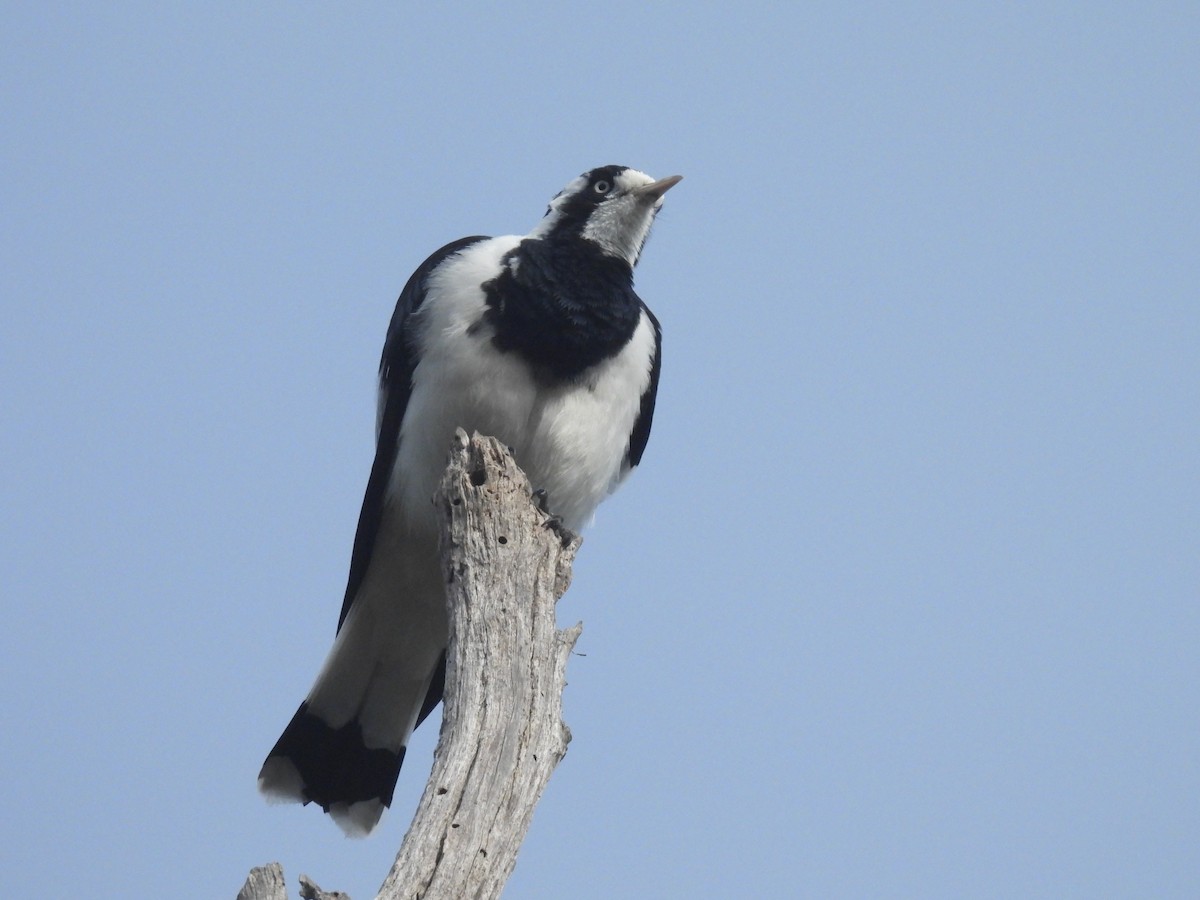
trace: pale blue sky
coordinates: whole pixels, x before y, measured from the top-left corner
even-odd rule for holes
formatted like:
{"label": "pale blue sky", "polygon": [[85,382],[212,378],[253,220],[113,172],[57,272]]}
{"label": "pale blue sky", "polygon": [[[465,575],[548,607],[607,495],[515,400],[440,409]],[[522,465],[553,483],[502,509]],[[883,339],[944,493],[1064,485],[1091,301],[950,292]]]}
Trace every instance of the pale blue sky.
{"label": "pale blue sky", "polygon": [[0,880],[9,896],[232,897],[251,866],[272,860],[365,900],[384,877],[426,778],[436,725],[419,731],[390,813],[374,837],[352,843],[314,809],[266,806],[253,790],[259,763],[306,690],[333,635],[372,447],[375,367],[393,302],[410,271],[433,249],[464,234],[527,232],[558,188],[584,169],[615,162],[686,180],[670,193],[636,283],[665,326],[665,360],[655,428],[642,468],[588,532],[560,618],[585,623],[565,702],[575,740],[541,803],[506,896],[515,898],[944,897],[1197,897],[1200,889],[1200,8],[1194,4],[565,4],[393,8],[303,4],[8,4],[0,37],[1,506],[0,753]]}

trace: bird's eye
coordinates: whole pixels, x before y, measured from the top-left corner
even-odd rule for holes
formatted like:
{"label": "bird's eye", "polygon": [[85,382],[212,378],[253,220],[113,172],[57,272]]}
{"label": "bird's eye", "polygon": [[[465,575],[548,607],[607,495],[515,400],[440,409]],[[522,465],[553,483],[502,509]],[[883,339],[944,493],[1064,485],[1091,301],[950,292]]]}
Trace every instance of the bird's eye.
{"label": "bird's eye", "polygon": [[595,183],[593,187],[594,192],[601,195],[609,193],[611,189],[611,185],[608,181],[600,180]]}

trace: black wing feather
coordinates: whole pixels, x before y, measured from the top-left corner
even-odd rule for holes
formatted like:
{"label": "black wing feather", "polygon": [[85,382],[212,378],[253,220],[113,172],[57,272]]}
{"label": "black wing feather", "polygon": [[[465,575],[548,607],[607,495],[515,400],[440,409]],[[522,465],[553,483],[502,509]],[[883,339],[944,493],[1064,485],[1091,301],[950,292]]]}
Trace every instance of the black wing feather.
{"label": "black wing feather", "polygon": [[641,397],[639,413],[631,432],[626,459],[626,469],[632,469],[639,464],[649,439],[661,367],[661,351],[662,335],[660,323],[644,302],[640,305],[653,326],[655,338],[655,349],[651,365],[650,378],[646,389]]}
{"label": "black wing feather", "polygon": [[472,236],[455,241],[441,248],[425,260],[412,275],[401,292],[389,325],[379,368],[380,389],[383,393],[383,408],[378,431],[376,451],[359,518],[353,547],[348,581],[338,624],[339,631],[346,618],[366,575],[382,517],[387,487],[399,448],[400,428],[411,393],[413,373],[417,363],[407,328],[408,320],[424,301],[428,276],[446,259],[471,245],[488,238],[481,236]]}

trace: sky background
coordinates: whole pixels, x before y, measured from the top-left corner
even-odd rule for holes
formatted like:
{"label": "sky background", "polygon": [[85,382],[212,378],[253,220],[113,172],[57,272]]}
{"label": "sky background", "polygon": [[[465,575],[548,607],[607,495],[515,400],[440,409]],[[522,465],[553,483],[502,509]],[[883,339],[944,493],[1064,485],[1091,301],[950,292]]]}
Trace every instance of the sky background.
{"label": "sky background", "polygon": [[642,467],[588,531],[559,621],[585,623],[564,701],[574,740],[538,808],[507,898],[954,897],[1200,897],[1200,7],[1194,3],[558,4],[4,4],[0,49],[0,507],[0,847],[0,881],[9,897],[234,897],[251,866],[282,861],[294,896],[299,873],[366,900],[386,875],[426,779],[437,725],[419,730],[390,812],[372,838],[351,842],[317,809],[266,805],[254,791],[258,766],[308,688],[332,639],[373,444],[375,367],[395,299],[412,269],[432,250],[461,235],[528,232],[553,194],[581,171],[610,162],[686,179],[669,194],[636,280],[665,327],[664,368],[653,434]]}

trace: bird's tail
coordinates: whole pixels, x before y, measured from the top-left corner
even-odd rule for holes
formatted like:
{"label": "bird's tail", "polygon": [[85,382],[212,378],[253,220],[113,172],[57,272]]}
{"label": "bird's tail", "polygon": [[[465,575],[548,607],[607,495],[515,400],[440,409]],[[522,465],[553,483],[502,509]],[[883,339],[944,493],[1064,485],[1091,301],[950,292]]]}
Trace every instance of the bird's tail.
{"label": "bird's tail", "polygon": [[384,809],[390,805],[410,734],[440,700],[444,683],[445,656],[409,652],[396,657],[389,644],[376,641],[377,630],[353,614],[345,623],[318,679],[267,757],[258,777],[259,790],[272,800],[319,804],[349,836],[365,836],[376,826]]}
{"label": "bird's tail", "polygon": [[306,700],[301,705],[266,759],[258,777],[259,789],[270,798],[283,801],[316,802],[350,835],[366,835],[376,826],[384,809],[390,805],[406,748],[368,748],[363,739],[361,725],[355,720],[335,729],[310,710]]}

